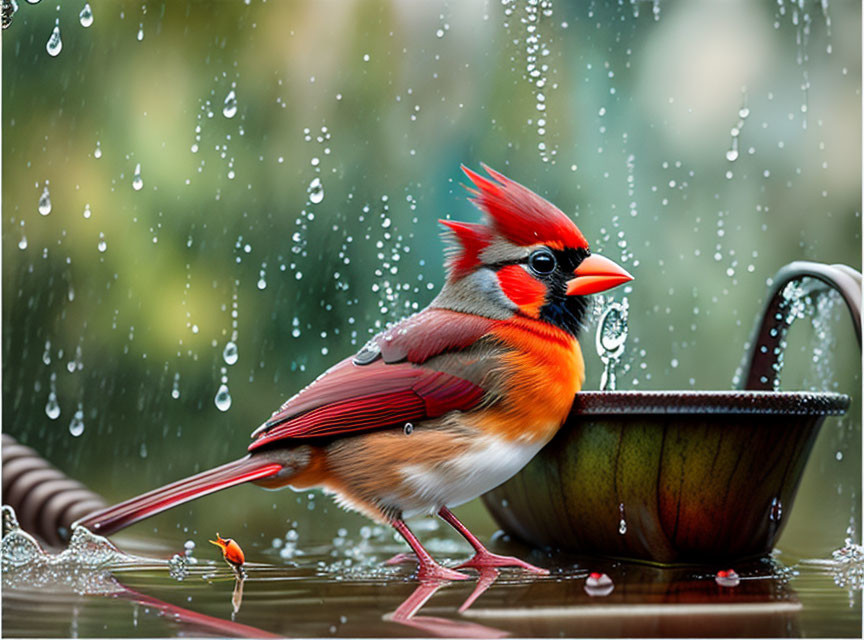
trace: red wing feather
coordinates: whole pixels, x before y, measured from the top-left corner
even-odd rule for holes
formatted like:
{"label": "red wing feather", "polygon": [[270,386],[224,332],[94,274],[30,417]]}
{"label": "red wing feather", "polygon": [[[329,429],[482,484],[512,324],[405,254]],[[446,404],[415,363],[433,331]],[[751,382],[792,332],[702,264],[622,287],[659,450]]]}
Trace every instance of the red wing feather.
{"label": "red wing feather", "polygon": [[249,447],[250,451],[282,439],[326,437],[404,425],[409,422],[435,418],[454,410],[466,411],[477,405],[485,394],[485,389],[469,381],[422,364],[437,355],[468,347],[491,329],[493,321],[466,314],[438,309],[427,309],[407,319],[373,339],[381,354],[367,364],[357,364],[350,358],[340,362],[287,402],[252,436],[258,436]]}

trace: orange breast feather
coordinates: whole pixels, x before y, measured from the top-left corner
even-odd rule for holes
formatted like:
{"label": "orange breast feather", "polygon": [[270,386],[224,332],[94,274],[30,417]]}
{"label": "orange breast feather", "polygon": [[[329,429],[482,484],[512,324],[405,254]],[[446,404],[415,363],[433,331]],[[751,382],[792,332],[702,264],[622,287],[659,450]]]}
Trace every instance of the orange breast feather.
{"label": "orange breast feather", "polygon": [[529,441],[551,438],[566,418],[571,408],[575,394],[580,390],[584,381],[584,362],[578,341],[570,334],[546,323],[525,318],[515,318],[498,324],[492,332],[509,351],[501,357],[506,369],[504,398],[494,409],[486,412],[482,419],[486,432],[497,433],[511,439],[523,439]]}

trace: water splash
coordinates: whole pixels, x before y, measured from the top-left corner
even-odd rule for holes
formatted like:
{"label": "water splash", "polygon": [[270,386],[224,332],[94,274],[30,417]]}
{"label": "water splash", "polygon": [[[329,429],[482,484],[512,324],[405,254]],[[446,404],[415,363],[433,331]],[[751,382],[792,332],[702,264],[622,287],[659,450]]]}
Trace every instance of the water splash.
{"label": "water splash", "polygon": [[608,304],[600,317],[595,339],[596,350],[604,365],[604,369],[601,379],[600,390],[616,391],[616,375],[615,370],[624,352],[628,333],[628,324],[629,302],[625,297],[621,303],[613,302]]}
{"label": "water splash", "polygon": [[52,210],[52,204],[48,187],[47,182],[40,197],[38,203],[38,211],[42,216],[46,216],[50,214]]}
{"label": "water splash", "polygon": [[92,26],[94,19],[92,11],[88,1],[84,6],[79,15],[79,19],[81,26],[86,28]]}
{"label": "water splash", "polygon": [[46,44],[46,50],[49,55],[53,57],[58,56],[62,49],[62,41],[59,23],[59,17],[55,21],[55,25],[49,38]]}

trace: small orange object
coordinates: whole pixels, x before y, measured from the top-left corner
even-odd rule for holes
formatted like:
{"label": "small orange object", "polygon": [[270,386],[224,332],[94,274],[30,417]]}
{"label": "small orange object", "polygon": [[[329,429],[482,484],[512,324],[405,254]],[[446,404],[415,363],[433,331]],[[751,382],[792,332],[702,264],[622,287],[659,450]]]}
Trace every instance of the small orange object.
{"label": "small orange object", "polygon": [[237,542],[230,538],[223,539],[217,532],[216,540],[208,540],[213,544],[220,547],[222,551],[224,559],[233,567],[238,569],[241,568],[245,561],[245,557],[241,548]]}

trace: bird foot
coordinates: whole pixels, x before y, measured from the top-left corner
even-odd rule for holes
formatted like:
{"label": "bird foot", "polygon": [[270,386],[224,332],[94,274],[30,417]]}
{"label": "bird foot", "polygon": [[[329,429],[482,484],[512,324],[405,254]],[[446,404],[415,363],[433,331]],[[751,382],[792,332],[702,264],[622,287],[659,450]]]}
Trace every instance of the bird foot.
{"label": "bird foot", "polygon": [[458,569],[470,568],[475,569],[482,570],[486,568],[511,567],[520,568],[532,573],[539,575],[549,575],[549,570],[535,566],[517,558],[510,556],[503,556],[492,553],[486,550],[480,550],[472,558],[456,567]]}
{"label": "bird foot", "polygon": [[445,567],[434,562],[421,563],[417,573],[417,578],[422,581],[437,581],[442,580],[449,581],[470,579],[470,576]]}
{"label": "bird foot", "polygon": [[420,563],[417,575],[417,578],[422,581],[432,581],[430,582],[443,581],[462,580],[469,579],[469,576],[431,561],[425,563],[419,560],[417,554],[410,553],[400,553],[385,561],[384,565],[395,565],[409,563]]}
{"label": "bird foot", "polygon": [[398,553],[383,563],[388,566],[401,564],[408,563],[414,563],[418,562],[416,554],[412,553]]}

